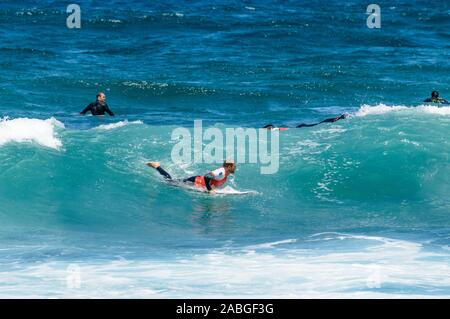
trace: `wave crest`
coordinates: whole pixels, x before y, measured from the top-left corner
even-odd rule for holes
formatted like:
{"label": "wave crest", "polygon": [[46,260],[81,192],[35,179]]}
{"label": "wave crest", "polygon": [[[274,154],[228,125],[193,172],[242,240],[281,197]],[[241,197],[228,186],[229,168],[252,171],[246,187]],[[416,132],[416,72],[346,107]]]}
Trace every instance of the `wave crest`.
{"label": "wave crest", "polygon": [[363,117],[369,115],[374,115],[383,114],[391,112],[409,111],[410,112],[426,113],[446,116],[450,116],[450,106],[440,106],[442,107],[431,105],[407,106],[401,105],[397,105],[389,106],[381,103],[377,105],[369,105],[363,104],[360,108],[354,115],[356,116]]}
{"label": "wave crest", "polygon": [[125,121],[120,121],[115,123],[99,125],[100,126],[95,127],[95,129],[102,130],[110,130],[126,126],[132,124],[143,124],[143,122],[139,120],[130,122],[127,120],[123,120]]}
{"label": "wave crest", "polygon": [[11,142],[24,143],[33,142],[46,147],[57,149],[62,146],[62,141],[56,137],[56,128],[64,128],[64,124],[52,117],[52,118],[44,120],[39,119],[21,118],[14,119],[4,118],[0,120],[0,146]]}

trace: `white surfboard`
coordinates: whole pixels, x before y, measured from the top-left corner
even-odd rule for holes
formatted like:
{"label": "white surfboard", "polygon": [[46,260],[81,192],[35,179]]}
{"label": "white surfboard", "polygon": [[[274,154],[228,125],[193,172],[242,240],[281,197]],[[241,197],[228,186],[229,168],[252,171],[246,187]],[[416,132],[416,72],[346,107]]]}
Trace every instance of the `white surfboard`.
{"label": "white surfboard", "polygon": [[247,195],[254,194],[252,195],[258,194],[258,192],[253,190],[237,190],[229,186],[223,187],[225,188],[216,189],[211,193],[210,193],[206,190],[208,189],[196,187],[182,182],[174,181],[168,181],[168,184],[175,187],[179,187],[186,190],[199,193],[205,193],[211,195]]}

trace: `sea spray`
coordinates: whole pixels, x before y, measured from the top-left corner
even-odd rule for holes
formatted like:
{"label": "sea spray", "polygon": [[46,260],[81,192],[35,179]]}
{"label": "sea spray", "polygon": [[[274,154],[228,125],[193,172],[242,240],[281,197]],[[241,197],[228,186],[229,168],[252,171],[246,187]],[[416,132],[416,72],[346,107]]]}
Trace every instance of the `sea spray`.
{"label": "sea spray", "polygon": [[57,149],[62,146],[62,141],[57,136],[56,129],[64,129],[64,124],[52,117],[52,118],[46,120],[23,118],[12,119],[4,118],[0,121],[0,146],[10,142],[23,143],[27,143],[32,142],[47,147]]}

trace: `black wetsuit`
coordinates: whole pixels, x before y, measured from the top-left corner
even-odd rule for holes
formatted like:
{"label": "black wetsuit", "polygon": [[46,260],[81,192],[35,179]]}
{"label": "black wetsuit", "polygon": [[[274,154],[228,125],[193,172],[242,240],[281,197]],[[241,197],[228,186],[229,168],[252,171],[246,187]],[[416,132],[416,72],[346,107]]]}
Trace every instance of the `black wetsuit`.
{"label": "black wetsuit", "polygon": [[310,127],[318,125],[322,123],[333,122],[335,122],[339,120],[344,119],[349,116],[347,114],[343,114],[339,116],[338,117],[326,119],[320,122],[311,124],[301,124],[297,126],[297,128],[308,127]]}
{"label": "black wetsuit", "polygon": [[[173,180],[170,174],[165,171],[161,166],[160,166],[156,168],[156,169],[164,178],[170,181],[175,181],[177,180]],[[213,178],[208,174],[204,176],[205,181],[205,185],[208,191],[212,191],[211,182]],[[190,183],[194,184],[197,177],[198,176],[193,176],[182,180],[181,181],[185,183]]]}
{"label": "black wetsuit", "polygon": [[98,101],[95,101],[87,106],[84,110],[79,113],[83,115],[85,114],[89,111],[91,111],[92,115],[104,115],[106,111],[110,116],[114,116],[113,112],[109,109],[109,107],[106,103],[102,103]]}

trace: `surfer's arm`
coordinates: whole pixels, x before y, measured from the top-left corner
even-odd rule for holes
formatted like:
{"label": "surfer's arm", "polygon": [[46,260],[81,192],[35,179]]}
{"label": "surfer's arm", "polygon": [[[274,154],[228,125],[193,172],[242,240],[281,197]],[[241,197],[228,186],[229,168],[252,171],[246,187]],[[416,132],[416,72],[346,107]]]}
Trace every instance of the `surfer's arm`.
{"label": "surfer's arm", "polygon": [[209,174],[204,175],[205,185],[205,186],[210,193],[213,190],[211,184],[212,181],[215,180],[219,181],[219,180],[223,179],[225,175],[225,171],[223,167],[222,167],[215,170],[208,173]]}
{"label": "surfer's arm", "polygon": [[92,107],[92,103],[90,104],[84,109],[80,112],[81,115],[85,115],[88,111],[90,111]]}
{"label": "surfer's arm", "polygon": [[208,191],[212,191],[211,182],[214,177],[213,177],[211,173],[209,173],[204,176],[205,183],[205,187],[206,187]]}
{"label": "surfer's arm", "polygon": [[114,113],[112,112],[107,104],[105,104],[105,110],[110,116],[114,116]]}
{"label": "surfer's arm", "polygon": [[329,122],[333,123],[339,120],[344,119],[347,117],[346,114],[343,114],[338,116],[334,118],[332,118],[326,119],[320,122],[321,123],[328,123],[326,122],[331,123]]}
{"label": "surfer's arm", "polygon": [[297,128],[308,127],[316,126],[317,125],[321,123],[307,124],[301,123],[303,124],[298,125]]}

